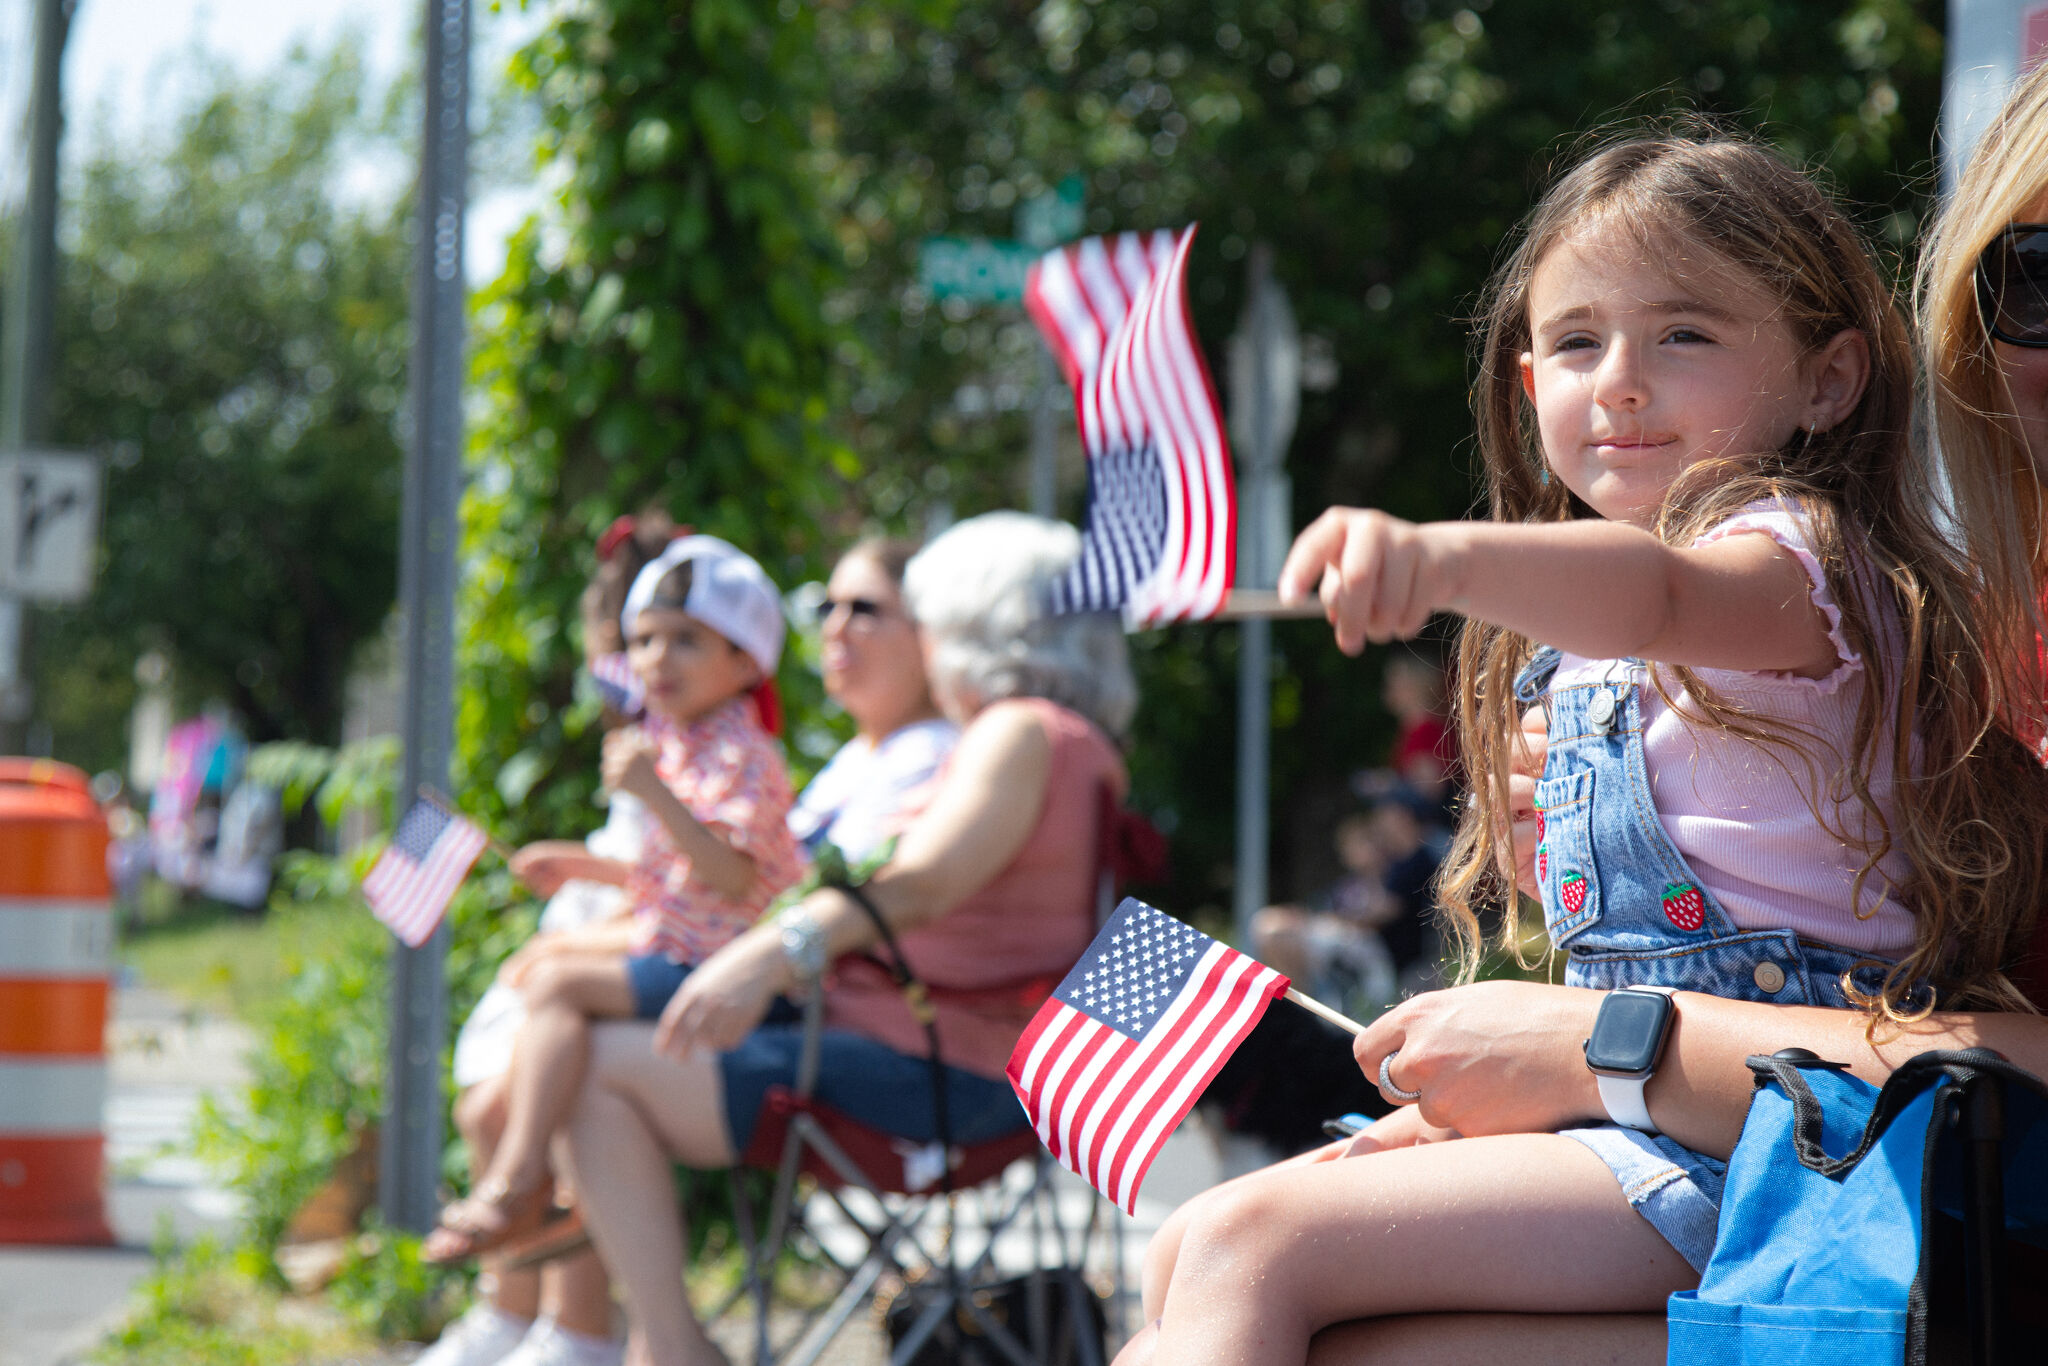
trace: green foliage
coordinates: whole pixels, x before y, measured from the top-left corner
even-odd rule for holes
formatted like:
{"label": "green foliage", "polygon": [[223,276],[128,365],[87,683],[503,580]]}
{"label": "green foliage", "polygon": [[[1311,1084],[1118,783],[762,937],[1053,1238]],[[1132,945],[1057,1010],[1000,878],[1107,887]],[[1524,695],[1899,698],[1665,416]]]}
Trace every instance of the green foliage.
{"label": "green foliage", "polygon": [[90,1360],[110,1366],[310,1366],[359,1358],[367,1343],[343,1323],[296,1306],[287,1311],[275,1289],[248,1277],[228,1250],[207,1238],[180,1250],[165,1235],[154,1245],[155,1267],[141,1285],[132,1317],[93,1350]]}
{"label": "green foliage", "polygon": [[296,54],[273,76],[256,82],[223,65],[156,138],[96,141],[64,209],[64,266],[58,285],[56,381],[51,403],[54,441],[102,454],[106,476],[102,561],[94,596],[78,609],[34,614],[36,684],[60,753],[98,767],[119,762],[134,656],[145,648],[165,648],[187,703],[218,697],[234,706],[254,738],[336,738],[346,679],[358,646],[381,627],[394,596],[409,256],[402,207],[346,208],[334,193],[345,159],[376,135],[363,104],[360,54],[347,46],[322,59]]}
{"label": "green foliage", "polygon": [[459,1271],[422,1262],[418,1237],[384,1229],[373,1217],[369,1228],[352,1242],[338,1275],[327,1292],[330,1302],[367,1332],[379,1339],[430,1340],[453,1315],[454,1301],[466,1278]]}
{"label": "green foliage", "polygon": [[[828,368],[838,331],[824,319],[839,267],[816,200],[811,118],[823,94],[814,7],[789,0],[721,0],[684,7],[649,0],[562,7],[513,70],[543,106],[539,160],[567,176],[547,216],[513,238],[504,275],[478,299],[475,376],[487,412],[474,437],[473,482],[465,506],[466,587],[458,737],[468,796],[515,831],[561,835],[589,825],[596,753],[592,711],[573,706],[572,678],[581,646],[570,624],[598,532],[619,512],[658,502],[680,520],[734,541],[786,585],[814,571],[854,524],[836,516],[828,471],[852,466],[826,432]],[[786,669],[785,693],[799,719],[816,707],[817,683]]]}

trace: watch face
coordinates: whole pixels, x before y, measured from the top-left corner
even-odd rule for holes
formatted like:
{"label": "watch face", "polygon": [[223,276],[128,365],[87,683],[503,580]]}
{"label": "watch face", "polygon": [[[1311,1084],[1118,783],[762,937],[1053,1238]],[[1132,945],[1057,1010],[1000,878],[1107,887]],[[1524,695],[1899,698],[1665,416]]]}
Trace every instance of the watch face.
{"label": "watch face", "polygon": [[1648,1073],[1658,1060],[1674,1009],[1669,997],[1661,993],[1618,990],[1609,993],[1601,1004],[1586,1052],[1587,1065],[1596,1071],[1629,1074]]}

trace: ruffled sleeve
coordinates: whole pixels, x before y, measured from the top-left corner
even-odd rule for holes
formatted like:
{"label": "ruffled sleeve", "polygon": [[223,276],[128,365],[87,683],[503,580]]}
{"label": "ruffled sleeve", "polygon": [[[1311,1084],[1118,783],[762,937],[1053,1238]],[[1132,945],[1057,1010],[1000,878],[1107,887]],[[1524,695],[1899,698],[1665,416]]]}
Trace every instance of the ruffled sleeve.
{"label": "ruffled sleeve", "polygon": [[1864,659],[1848,642],[1842,630],[1842,613],[1827,585],[1825,573],[1812,549],[1804,520],[1784,504],[1754,504],[1700,536],[1693,544],[1697,549],[1737,535],[1766,534],[1794,556],[1808,577],[1810,599],[1823,615],[1838,665],[1822,678],[1810,678],[1784,671],[1709,670],[1714,674],[1740,673],[1744,677],[1823,694],[1835,692],[1864,669]]}

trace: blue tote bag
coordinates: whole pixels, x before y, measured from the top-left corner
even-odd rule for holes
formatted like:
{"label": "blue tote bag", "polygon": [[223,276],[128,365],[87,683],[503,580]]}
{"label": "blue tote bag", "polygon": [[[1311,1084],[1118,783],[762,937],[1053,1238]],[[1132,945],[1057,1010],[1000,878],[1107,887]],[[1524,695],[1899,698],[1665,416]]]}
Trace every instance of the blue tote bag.
{"label": "blue tote bag", "polygon": [[[1997,1288],[2007,1283],[1997,1269],[2016,1252],[2035,1279],[2035,1248],[2048,1247],[2048,1088],[1989,1049],[1927,1052],[1908,1060],[1879,1089],[1799,1049],[1748,1060],[1758,1083],[1741,1138],[1730,1160],[1716,1247],[1697,1290],[1672,1295],[1668,1308],[1668,1362],[1673,1366],[1733,1366],[1791,1362],[1803,1366],[1868,1366],[1993,1359],[1981,1354],[2010,1324]],[[2010,1346],[2012,1361],[2048,1350],[2039,1340]],[[1961,1269],[1972,1265],[1967,1295]],[[1980,1225],[1985,1236],[1965,1246]],[[1974,1200],[1975,1221],[1962,1217]]]}

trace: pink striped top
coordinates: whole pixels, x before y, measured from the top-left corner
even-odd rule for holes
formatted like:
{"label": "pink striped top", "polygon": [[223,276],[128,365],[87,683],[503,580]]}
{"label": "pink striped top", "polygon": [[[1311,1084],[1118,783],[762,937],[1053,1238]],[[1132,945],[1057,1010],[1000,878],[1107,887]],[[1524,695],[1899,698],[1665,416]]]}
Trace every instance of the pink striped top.
{"label": "pink striped top", "polygon": [[[1859,952],[1899,957],[1914,943],[1914,915],[1893,890],[1910,871],[1906,857],[1894,848],[1866,877],[1860,901],[1853,901],[1854,880],[1865,859],[1867,815],[1841,776],[1850,766],[1856,715],[1866,682],[1865,663],[1841,635],[1841,619],[1797,513],[1784,507],[1759,503],[1700,537],[1699,546],[1739,534],[1768,534],[1794,555],[1808,572],[1812,600],[1826,616],[1838,656],[1837,668],[1820,680],[1779,673],[1702,669],[1697,673],[1723,700],[1758,718],[1799,728],[1812,761],[1778,746],[1762,747],[1687,716],[1687,695],[1674,678],[1664,679],[1676,706],[1666,706],[1640,665],[1565,655],[1552,686],[1562,687],[1628,676],[1640,687],[1645,767],[1657,816],[1671,841],[1740,929],[1789,929],[1812,940]],[[1889,737],[1880,736],[1870,787],[1887,820],[1892,819],[1894,782]]]}

